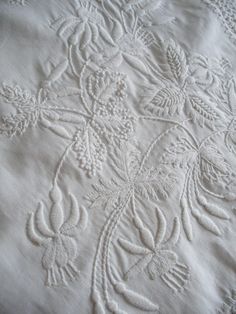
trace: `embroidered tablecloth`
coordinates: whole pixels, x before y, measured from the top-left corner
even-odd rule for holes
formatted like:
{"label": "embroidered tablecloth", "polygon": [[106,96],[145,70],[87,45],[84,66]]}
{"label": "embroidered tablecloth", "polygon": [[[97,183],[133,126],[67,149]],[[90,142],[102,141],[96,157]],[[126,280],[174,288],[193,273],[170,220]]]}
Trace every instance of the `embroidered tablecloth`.
{"label": "embroidered tablecloth", "polygon": [[0,0],[0,280],[0,314],[126,314],[152,313],[169,314],[191,314],[236,313],[235,247],[236,196],[236,5],[233,0],[121,0]]}

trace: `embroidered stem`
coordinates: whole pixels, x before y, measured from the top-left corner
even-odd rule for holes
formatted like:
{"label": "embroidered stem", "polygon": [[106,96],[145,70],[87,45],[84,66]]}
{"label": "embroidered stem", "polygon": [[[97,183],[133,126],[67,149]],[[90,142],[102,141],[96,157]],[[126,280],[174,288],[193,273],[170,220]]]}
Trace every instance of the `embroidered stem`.
{"label": "embroidered stem", "polygon": [[48,109],[57,111],[68,112],[79,115],[81,116],[81,115],[87,118],[91,118],[91,116],[81,111],[79,111],[75,109],[64,107],[54,107],[56,106],[42,107],[40,105],[41,110],[42,109],[48,110]]}
{"label": "embroidered stem", "polygon": [[223,133],[225,133],[231,131],[227,128],[226,130],[221,130],[213,133],[208,136],[202,140],[202,141],[199,146],[199,149],[210,139],[216,135]]}
{"label": "embroidered stem", "polygon": [[81,91],[81,95],[80,95],[84,109],[90,114],[92,113],[87,104],[84,97],[83,92],[83,82],[82,82],[84,75],[85,70],[89,62],[89,60],[86,61],[82,67],[82,69],[80,73],[80,75],[77,73],[74,65],[72,59],[72,51],[73,45],[70,45],[69,48],[68,53],[68,57],[69,63],[71,67],[73,75],[78,79],[79,79],[79,87]]}
{"label": "embroidered stem", "polygon": [[[132,197],[133,189],[132,187],[127,194],[127,198],[122,205],[120,205],[118,210],[114,209],[110,216],[107,220],[102,230],[97,249],[94,262],[92,280],[92,296],[96,295],[97,291],[96,288],[96,284],[98,280],[97,276],[97,272],[99,256],[99,251],[102,250],[101,255],[102,263],[101,267],[102,275],[102,283],[104,296],[107,307],[109,308],[110,301],[109,296],[107,289],[108,279],[114,286],[114,280],[109,264],[110,246],[112,237],[114,234],[117,228],[122,216],[126,209],[131,197]],[[156,138],[154,140],[149,147],[141,163],[139,170],[136,175],[136,177],[139,175],[151,151],[157,142],[161,139],[171,131],[179,127],[182,124],[178,124],[170,128],[164,132]],[[98,302],[94,296],[94,302]]]}
{"label": "embroidered stem", "polygon": [[172,120],[170,120],[163,118],[148,116],[138,116],[139,119],[142,119],[151,120],[164,122],[171,123],[175,124],[181,128],[189,135],[196,147],[197,150],[199,146],[198,142],[191,132],[185,127],[182,125],[185,123],[192,120],[193,119],[188,119],[183,121],[180,123],[176,121]]}
{"label": "embroidered stem", "polygon": [[189,168],[185,177],[184,187],[183,188],[180,198],[180,203],[183,198],[186,191],[187,185],[187,183],[189,179],[191,173],[193,173],[194,167],[189,167]]}
{"label": "embroidered stem", "polygon": [[56,169],[55,175],[53,181],[53,185],[55,185],[61,170],[63,164],[71,148],[74,143],[75,142],[73,142],[69,144],[66,148],[59,161],[58,165]]}

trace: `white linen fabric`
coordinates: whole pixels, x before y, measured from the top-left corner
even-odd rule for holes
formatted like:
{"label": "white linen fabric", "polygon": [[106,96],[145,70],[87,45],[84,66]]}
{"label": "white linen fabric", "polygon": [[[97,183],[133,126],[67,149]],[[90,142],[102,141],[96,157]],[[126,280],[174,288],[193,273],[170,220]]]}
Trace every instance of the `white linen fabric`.
{"label": "white linen fabric", "polygon": [[236,313],[235,247],[236,196],[236,9],[234,1],[218,0],[40,0],[0,0],[0,235],[0,314],[82,314],[93,313],[136,314],[140,313],[187,314]]}

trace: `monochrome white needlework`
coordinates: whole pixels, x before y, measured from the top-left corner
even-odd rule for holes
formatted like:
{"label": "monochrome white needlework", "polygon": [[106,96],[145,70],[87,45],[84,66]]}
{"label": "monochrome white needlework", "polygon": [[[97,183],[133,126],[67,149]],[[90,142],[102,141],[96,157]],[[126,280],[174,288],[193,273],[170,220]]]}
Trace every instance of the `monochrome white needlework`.
{"label": "monochrome white needlework", "polygon": [[0,130],[0,271],[2,287],[0,291],[0,312],[4,314],[46,314],[50,313],[67,314],[139,314],[143,313],[180,314],[236,313],[235,292],[234,288],[236,269],[235,227],[236,189],[236,58],[235,44],[236,7],[233,1],[203,0],[92,0],[8,1],[0,1]]}

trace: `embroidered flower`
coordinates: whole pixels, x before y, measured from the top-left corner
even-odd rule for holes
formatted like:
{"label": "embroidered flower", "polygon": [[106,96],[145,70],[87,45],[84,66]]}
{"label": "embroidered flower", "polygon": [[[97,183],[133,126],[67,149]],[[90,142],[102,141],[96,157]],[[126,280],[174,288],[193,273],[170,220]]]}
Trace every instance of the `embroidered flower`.
{"label": "embroidered flower", "polygon": [[[162,156],[161,161],[170,171],[174,169],[182,168],[184,175],[184,182],[180,199],[180,204],[182,211],[181,216],[185,233],[188,239],[192,241],[193,233],[190,216],[191,214],[203,228],[216,235],[220,236],[222,232],[212,218],[229,220],[229,216],[224,208],[218,206],[210,200],[210,197],[230,200],[234,200],[236,195],[232,188],[230,188],[231,181],[234,181],[235,175],[230,165],[214,142],[207,137],[200,145],[193,143],[185,137],[179,137],[176,141],[167,146],[165,152]],[[193,199],[196,205],[198,206],[193,205]]]}
{"label": "embroidered flower", "polygon": [[62,17],[58,19],[52,23],[52,27],[58,29],[58,34],[61,36],[65,35],[68,31],[69,35],[68,39],[70,44],[75,45],[79,44],[81,49],[83,49],[91,43],[96,44],[98,36],[99,36],[99,32],[103,33],[107,31],[101,26],[104,25],[104,20],[103,16],[99,13],[98,9],[91,3],[85,0],[78,0],[75,10],[75,15],[67,17]]}
{"label": "embroidered flower", "polygon": [[190,63],[190,73],[193,78],[196,81],[194,82],[204,88],[212,88],[212,91],[220,87],[221,81],[224,77],[225,73],[225,70],[223,66],[223,60],[221,60],[214,58],[210,58],[200,55],[195,55],[191,58]]}
{"label": "embroidered flower", "polygon": [[128,11],[133,9],[138,16],[144,25],[148,26],[159,25],[157,26],[168,24],[166,23],[171,23],[175,18],[171,16],[169,16],[166,12],[167,10],[164,3],[166,1],[160,0],[127,0],[127,2],[124,6],[124,9]]}
{"label": "embroidered flower", "polygon": [[169,249],[176,245],[180,234],[180,226],[178,218],[175,218],[171,235],[165,242],[164,239],[166,232],[166,221],[164,216],[160,210],[156,207],[156,211],[158,220],[158,229],[155,240],[149,229],[146,228],[143,223],[137,215],[134,218],[134,223],[139,231],[141,240],[144,246],[140,246],[123,239],[119,239],[119,242],[123,249],[132,254],[141,256],[133,266],[132,265],[125,275],[125,279],[129,279],[141,272],[146,271],[150,279],[155,280],[158,276],[163,280],[166,285],[176,292],[181,290],[187,282],[189,275],[188,267],[178,262],[178,255]]}
{"label": "embroidered flower", "polygon": [[126,53],[130,55],[136,56],[140,56],[144,55],[147,50],[147,49],[154,41],[152,34],[147,31],[144,30],[142,26],[137,26],[131,30],[126,30],[126,33],[118,40],[117,44],[119,48],[121,53]]}
{"label": "embroidered flower", "polygon": [[87,213],[84,207],[78,207],[77,200],[72,194],[70,195],[71,205],[69,217],[65,219],[65,214],[62,207],[62,197],[61,192],[56,184],[55,184],[50,194],[52,204],[49,215],[50,224],[48,224],[45,216],[44,205],[40,202],[38,208],[35,213],[32,213],[28,221],[27,232],[29,239],[35,244],[44,247],[45,249],[42,259],[42,267],[47,271],[46,285],[50,286],[52,285],[67,284],[66,276],[70,280],[74,280],[78,275],[79,273],[75,264],[75,261],[78,255],[75,238],[77,234],[78,228],[84,230],[87,225]]}
{"label": "embroidered flower", "polygon": [[110,48],[104,51],[105,61],[105,65],[119,67],[123,60],[138,70],[147,73],[148,71],[145,65],[144,60],[148,55],[148,49],[155,41],[153,34],[149,31],[145,29],[143,25],[138,22],[138,17],[135,17],[124,12],[122,12],[122,22],[117,21],[111,34],[111,43]]}

